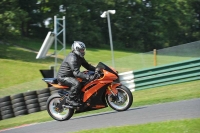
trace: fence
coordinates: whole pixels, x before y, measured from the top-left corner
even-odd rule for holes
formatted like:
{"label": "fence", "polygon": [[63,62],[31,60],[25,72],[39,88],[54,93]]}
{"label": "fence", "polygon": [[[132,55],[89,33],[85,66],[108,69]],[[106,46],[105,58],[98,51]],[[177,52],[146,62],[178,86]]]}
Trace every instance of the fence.
{"label": "fence", "polygon": [[132,90],[139,90],[151,88],[159,86],[167,85],[177,83],[195,80],[199,80],[200,78],[200,57],[199,59],[189,60],[191,61],[186,61],[179,63],[174,63],[169,65],[165,65],[147,69],[122,73],[119,74],[120,80],[120,82]]}
{"label": "fence", "polygon": [[[186,43],[188,44],[183,44],[166,48],[156,50],[156,57],[157,63],[156,61],[156,66],[160,66],[169,64],[174,63],[190,60],[199,58],[200,56],[200,41],[195,41],[197,42]],[[120,73],[130,71],[137,71],[143,69],[152,68],[150,67],[155,67],[154,60],[154,54],[153,49],[152,51],[141,53],[132,54],[129,56],[124,57],[115,59],[115,67]],[[112,66],[112,62],[110,61],[106,61],[108,62],[103,62],[109,66]]]}

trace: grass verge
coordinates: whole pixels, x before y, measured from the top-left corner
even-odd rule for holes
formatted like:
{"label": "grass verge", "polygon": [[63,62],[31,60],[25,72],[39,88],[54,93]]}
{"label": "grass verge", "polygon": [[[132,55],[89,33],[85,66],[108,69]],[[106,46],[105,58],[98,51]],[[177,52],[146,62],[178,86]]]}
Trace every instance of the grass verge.
{"label": "grass verge", "polygon": [[200,133],[200,118],[196,119],[191,119],[183,120],[169,121],[152,123],[137,125],[132,125],[116,127],[104,128],[100,129],[86,130],[75,132],[76,133],[117,133],[115,132],[122,133]]}
{"label": "grass verge", "polygon": [[[137,91],[133,92],[134,100],[132,107],[135,107],[145,105],[160,103],[175,101],[190,99],[195,98],[200,98],[200,89],[199,91],[200,82],[198,81],[191,81],[193,82],[188,82],[184,83],[171,85],[167,86],[159,87],[145,90]],[[47,111],[42,111],[40,112],[39,112],[27,115],[15,117],[13,118],[7,119],[0,121],[0,129],[3,129],[18,126],[25,124],[35,123],[53,120],[47,113]],[[109,111],[113,110],[112,109],[108,107],[108,108],[101,109],[99,110],[93,111],[77,114],[76,114],[72,117],[81,116],[92,114]]]}

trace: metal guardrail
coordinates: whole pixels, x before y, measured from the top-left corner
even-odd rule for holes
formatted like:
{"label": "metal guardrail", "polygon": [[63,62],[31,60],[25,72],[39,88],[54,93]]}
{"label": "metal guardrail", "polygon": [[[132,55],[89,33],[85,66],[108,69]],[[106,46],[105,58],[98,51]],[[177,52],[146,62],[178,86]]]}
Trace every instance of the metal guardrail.
{"label": "metal guardrail", "polygon": [[160,66],[152,68],[142,70],[125,72],[119,74],[120,80],[120,82],[126,86],[133,91],[136,90],[136,91],[139,90],[151,88],[161,86],[178,83],[190,81],[195,80],[200,80],[200,58],[196,59],[195,59],[178,63],[169,64],[169,65]]}

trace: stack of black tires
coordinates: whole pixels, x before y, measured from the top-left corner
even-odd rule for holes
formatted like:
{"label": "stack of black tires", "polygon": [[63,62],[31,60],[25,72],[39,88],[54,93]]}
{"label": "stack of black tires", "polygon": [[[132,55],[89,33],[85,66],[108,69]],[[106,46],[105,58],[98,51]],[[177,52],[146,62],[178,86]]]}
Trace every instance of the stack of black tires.
{"label": "stack of black tires", "polygon": [[49,87],[50,93],[51,94],[52,94],[56,93],[60,90],[54,87]]}
{"label": "stack of black tires", "polygon": [[24,93],[24,97],[26,105],[27,110],[29,114],[40,111],[38,100],[38,99],[36,91],[31,91]]}
{"label": "stack of black tires", "polygon": [[14,117],[14,113],[12,107],[12,103],[10,97],[11,96],[5,96],[1,98],[0,99],[0,115],[1,113],[0,117],[2,120],[5,119],[9,118]]}
{"label": "stack of black tires", "polygon": [[50,90],[51,89],[47,88],[42,90],[37,90],[37,92],[36,92],[38,97],[39,107],[41,111],[46,110],[46,102],[49,96],[51,95]]}
{"label": "stack of black tires", "polygon": [[52,88],[51,89],[47,88],[39,90],[26,92],[25,93],[21,93],[10,96],[5,96],[1,98],[0,99],[0,120],[6,119],[22,115],[30,114],[36,112],[46,110],[46,102],[49,96],[53,93],[57,92],[57,90]]}
{"label": "stack of black tires", "polygon": [[27,110],[24,97],[23,93],[19,93],[21,94],[15,94],[17,95],[10,96],[12,104],[13,112],[14,112],[14,116],[17,116],[27,114]]}

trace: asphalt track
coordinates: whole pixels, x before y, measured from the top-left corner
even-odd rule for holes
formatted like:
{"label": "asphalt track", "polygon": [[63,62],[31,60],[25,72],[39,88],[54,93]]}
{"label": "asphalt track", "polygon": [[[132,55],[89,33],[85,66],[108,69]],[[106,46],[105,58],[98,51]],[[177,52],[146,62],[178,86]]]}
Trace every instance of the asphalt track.
{"label": "asphalt track", "polygon": [[102,113],[88,116],[78,117],[71,118],[70,120],[62,122],[54,121],[47,122],[29,125],[3,130],[0,131],[2,133],[66,133],[97,128],[101,128],[117,126],[130,125],[142,124],[146,123],[163,121],[174,120],[186,119],[195,118],[200,118],[200,98],[196,98],[198,99],[185,100],[183,101],[171,102],[160,104],[151,105],[138,107],[129,109],[129,110],[122,112],[111,111],[111,112]]}

